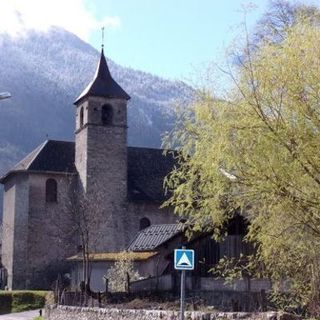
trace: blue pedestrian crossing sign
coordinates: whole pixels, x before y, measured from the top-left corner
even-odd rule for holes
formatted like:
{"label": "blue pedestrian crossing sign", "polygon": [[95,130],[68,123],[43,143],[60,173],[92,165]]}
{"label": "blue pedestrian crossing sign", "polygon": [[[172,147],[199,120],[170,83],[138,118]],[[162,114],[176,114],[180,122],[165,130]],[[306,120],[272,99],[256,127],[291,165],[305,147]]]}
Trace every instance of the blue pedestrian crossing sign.
{"label": "blue pedestrian crossing sign", "polygon": [[174,268],[177,270],[193,270],[194,268],[194,250],[188,249],[175,249],[174,252]]}

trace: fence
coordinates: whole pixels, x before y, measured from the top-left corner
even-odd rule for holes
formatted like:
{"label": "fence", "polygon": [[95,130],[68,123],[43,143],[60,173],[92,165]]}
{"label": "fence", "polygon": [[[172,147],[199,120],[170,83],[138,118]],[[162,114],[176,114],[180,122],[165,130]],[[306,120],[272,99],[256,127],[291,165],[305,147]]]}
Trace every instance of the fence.
{"label": "fence", "polygon": [[[267,279],[238,279],[231,283],[227,283],[222,279],[203,277],[186,277],[186,290],[205,291],[225,291],[248,292],[261,292],[262,290],[267,292],[271,290],[271,282]],[[179,291],[180,283],[180,277],[174,273],[162,276],[149,278],[132,282],[130,284],[130,292],[135,293],[135,292],[158,291]]]}

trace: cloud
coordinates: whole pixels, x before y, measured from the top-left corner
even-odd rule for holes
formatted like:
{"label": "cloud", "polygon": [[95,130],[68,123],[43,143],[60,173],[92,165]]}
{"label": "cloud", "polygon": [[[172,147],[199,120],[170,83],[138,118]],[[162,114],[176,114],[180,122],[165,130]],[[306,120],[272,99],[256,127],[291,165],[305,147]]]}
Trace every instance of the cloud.
{"label": "cloud", "polygon": [[88,41],[90,34],[94,31],[99,30],[103,25],[107,28],[118,28],[122,25],[120,18],[115,16],[107,16],[101,19],[97,19],[92,11],[89,10],[86,5],[86,0],[0,0],[0,33],[7,33],[13,36],[23,35],[25,31],[29,29],[41,30],[45,31],[51,26],[59,26],[77,35],[84,40]]}

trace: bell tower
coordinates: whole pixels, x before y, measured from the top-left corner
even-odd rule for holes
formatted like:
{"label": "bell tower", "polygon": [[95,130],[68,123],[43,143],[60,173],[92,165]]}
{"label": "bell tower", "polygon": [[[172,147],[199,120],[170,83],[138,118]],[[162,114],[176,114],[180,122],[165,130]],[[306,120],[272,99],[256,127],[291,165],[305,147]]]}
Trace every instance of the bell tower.
{"label": "bell tower", "polygon": [[92,214],[99,219],[99,241],[95,249],[100,252],[104,251],[111,252],[125,249],[124,232],[125,207],[127,198],[127,101],[131,98],[111,76],[104,53],[103,47],[94,78],[75,101],[76,111],[75,154],[75,163],[79,176],[80,185],[90,205],[92,203]]}

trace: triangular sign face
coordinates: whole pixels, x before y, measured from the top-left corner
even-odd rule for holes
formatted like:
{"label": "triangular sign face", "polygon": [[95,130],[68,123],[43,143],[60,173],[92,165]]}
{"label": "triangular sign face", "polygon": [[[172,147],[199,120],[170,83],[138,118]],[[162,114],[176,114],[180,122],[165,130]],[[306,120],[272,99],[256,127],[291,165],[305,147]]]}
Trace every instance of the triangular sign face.
{"label": "triangular sign face", "polygon": [[180,259],[177,264],[177,266],[185,266],[192,267],[192,265],[186,253],[183,253]]}

